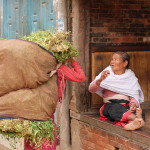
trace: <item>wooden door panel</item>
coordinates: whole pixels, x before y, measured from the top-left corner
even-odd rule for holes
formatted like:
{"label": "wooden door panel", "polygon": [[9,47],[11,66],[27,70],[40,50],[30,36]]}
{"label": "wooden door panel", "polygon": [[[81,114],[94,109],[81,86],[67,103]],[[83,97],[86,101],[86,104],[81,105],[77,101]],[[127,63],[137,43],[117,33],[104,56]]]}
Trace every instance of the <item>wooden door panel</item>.
{"label": "wooden door panel", "polygon": [[[106,67],[109,65],[112,53],[110,52],[106,53],[102,52],[95,52],[97,53],[92,53],[92,67],[91,65],[92,69],[92,82],[96,76]],[[101,98],[96,94],[92,94],[92,107],[97,107],[97,105],[101,104],[103,102],[102,98]]]}
{"label": "wooden door panel", "polygon": [[148,83],[148,67],[149,67],[148,64],[148,56],[150,56],[150,52],[133,52],[132,55],[131,60],[133,61],[133,65],[132,63],[131,68],[134,72],[137,77],[138,77],[139,81],[140,84],[144,94],[145,100],[146,102],[148,99],[150,100],[150,97],[149,99],[148,97],[148,90],[149,90],[147,85]]}
{"label": "wooden door panel", "polygon": [[53,4],[53,0],[0,0],[0,10],[0,16],[2,16],[0,19],[0,36],[2,36],[4,38],[18,38],[22,36],[27,35],[38,30],[55,30],[56,26],[56,12],[55,8]]}

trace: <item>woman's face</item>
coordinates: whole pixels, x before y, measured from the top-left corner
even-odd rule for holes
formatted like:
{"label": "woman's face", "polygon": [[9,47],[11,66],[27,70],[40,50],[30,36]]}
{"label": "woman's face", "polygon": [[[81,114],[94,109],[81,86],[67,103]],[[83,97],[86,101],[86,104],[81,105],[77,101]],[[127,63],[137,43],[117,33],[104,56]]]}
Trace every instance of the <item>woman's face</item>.
{"label": "woman's face", "polygon": [[126,67],[128,63],[127,61],[123,62],[123,60],[121,56],[122,55],[120,55],[116,53],[114,53],[112,57],[112,59],[110,63],[110,67],[111,66],[114,73],[120,75],[118,74],[123,74],[125,71]]}

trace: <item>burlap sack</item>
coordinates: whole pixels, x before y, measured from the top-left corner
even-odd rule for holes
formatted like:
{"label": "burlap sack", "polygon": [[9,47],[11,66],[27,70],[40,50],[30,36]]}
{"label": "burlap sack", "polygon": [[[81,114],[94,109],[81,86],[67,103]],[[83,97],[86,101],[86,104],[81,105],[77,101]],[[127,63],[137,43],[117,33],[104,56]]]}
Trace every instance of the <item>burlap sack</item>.
{"label": "burlap sack", "polygon": [[53,113],[55,109],[57,100],[57,74],[50,78],[49,73],[56,68],[57,63],[55,58],[51,54],[40,47],[34,43],[20,40],[12,40],[0,40],[0,115],[5,115],[15,117],[19,117],[27,119],[36,120],[48,120]]}
{"label": "burlap sack", "polygon": [[58,99],[57,95],[57,84],[56,82],[57,78],[55,74],[54,76],[49,79],[45,84],[41,85],[34,89],[22,89],[15,91],[13,91],[0,97],[0,115],[6,115],[15,117],[19,117],[28,119],[33,120],[48,120],[53,113],[55,109],[57,100]]}
{"label": "burlap sack", "polygon": [[55,57],[53,56],[47,51],[41,48],[37,45],[31,42],[20,40],[14,39],[10,39],[12,40],[0,40],[0,96],[9,92],[20,89],[25,88],[35,88],[39,85],[44,83],[45,82],[49,79],[49,73],[56,68],[57,63]]}

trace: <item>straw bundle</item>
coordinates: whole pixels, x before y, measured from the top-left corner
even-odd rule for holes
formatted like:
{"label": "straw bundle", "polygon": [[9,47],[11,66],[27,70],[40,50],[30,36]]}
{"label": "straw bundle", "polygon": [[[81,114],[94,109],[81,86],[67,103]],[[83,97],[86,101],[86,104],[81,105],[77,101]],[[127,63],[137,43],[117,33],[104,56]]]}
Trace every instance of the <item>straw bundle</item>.
{"label": "straw bundle", "polygon": [[49,51],[53,53],[56,58],[57,58],[58,62],[63,62],[68,59],[73,57],[77,57],[78,56],[78,52],[70,41],[67,40],[67,39],[70,34],[69,32],[58,32],[54,33],[50,31],[36,31],[38,32],[34,32],[27,36],[21,37],[21,39],[22,39],[34,42],[40,45]]}

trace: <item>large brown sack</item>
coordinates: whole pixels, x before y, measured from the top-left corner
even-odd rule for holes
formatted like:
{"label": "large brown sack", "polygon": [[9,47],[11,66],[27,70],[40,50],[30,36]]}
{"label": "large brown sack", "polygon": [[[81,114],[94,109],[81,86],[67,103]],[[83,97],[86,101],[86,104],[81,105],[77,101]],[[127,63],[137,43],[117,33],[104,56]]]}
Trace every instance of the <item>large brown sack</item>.
{"label": "large brown sack", "polygon": [[34,89],[22,89],[15,91],[9,93],[4,95],[5,96],[0,97],[0,115],[11,116],[15,117],[19,117],[32,120],[48,120],[50,117],[54,112],[56,107],[56,103],[58,98],[57,89],[57,82],[56,84],[57,76],[55,75],[49,79],[45,84],[41,85]]}
{"label": "large brown sack", "polygon": [[10,40],[0,40],[0,115],[3,116],[19,117],[32,120],[48,120],[53,113],[55,109],[57,100],[57,77],[56,73],[51,79],[49,75],[51,71],[56,69],[57,63],[56,59],[53,55],[36,44],[31,42],[15,39]]}
{"label": "large brown sack", "polygon": [[12,91],[24,88],[35,88],[39,85],[42,84],[48,80],[50,71],[55,70],[57,64],[56,59],[56,58],[47,51],[43,49],[36,44],[35,43],[22,40],[14,39],[10,39],[12,40],[0,40],[0,96]]}

